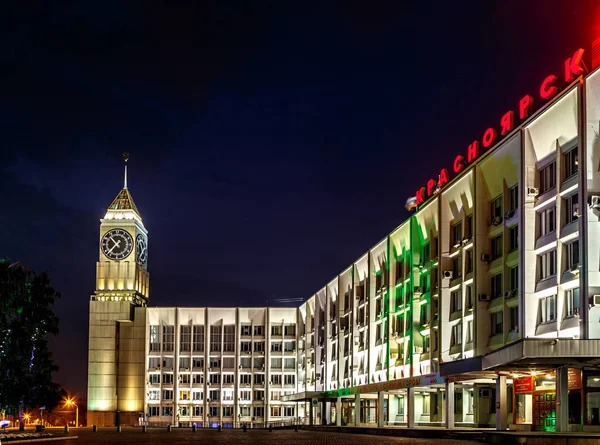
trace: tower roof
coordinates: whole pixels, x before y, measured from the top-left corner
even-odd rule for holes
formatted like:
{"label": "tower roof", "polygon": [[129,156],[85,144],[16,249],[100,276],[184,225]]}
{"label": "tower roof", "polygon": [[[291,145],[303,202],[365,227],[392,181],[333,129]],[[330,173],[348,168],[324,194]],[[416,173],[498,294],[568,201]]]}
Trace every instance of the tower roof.
{"label": "tower roof", "polygon": [[128,189],[124,187],[118,194],[109,206],[108,210],[133,210],[141,219],[141,216],[138,210]]}

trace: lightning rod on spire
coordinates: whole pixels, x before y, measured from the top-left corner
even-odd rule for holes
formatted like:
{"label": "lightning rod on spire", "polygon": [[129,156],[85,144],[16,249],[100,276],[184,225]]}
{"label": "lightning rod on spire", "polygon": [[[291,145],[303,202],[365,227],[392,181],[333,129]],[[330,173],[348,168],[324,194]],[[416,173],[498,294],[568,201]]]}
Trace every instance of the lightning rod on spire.
{"label": "lightning rod on spire", "polygon": [[129,158],[129,153],[127,152],[123,152],[123,158],[125,163],[124,178],[124,190],[127,190],[127,165]]}

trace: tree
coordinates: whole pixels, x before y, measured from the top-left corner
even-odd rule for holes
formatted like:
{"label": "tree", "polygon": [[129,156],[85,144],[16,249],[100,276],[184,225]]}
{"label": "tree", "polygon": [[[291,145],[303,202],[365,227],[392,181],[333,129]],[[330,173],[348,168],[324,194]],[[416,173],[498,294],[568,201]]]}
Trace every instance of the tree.
{"label": "tree", "polygon": [[53,310],[54,301],[61,296],[50,285],[50,280],[46,272],[37,274],[19,263],[12,263],[5,259],[0,259],[0,410],[5,410],[8,414],[18,415],[22,425],[22,415],[24,410],[44,406],[50,410],[60,402],[60,386],[52,381],[52,373],[58,371],[48,346],[48,336],[59,334],[59,321]]}

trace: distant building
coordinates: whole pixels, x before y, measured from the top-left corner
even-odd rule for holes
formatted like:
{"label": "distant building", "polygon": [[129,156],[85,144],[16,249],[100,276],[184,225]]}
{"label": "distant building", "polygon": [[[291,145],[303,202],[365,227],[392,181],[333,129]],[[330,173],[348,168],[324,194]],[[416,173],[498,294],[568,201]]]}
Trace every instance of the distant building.
{"label": "distant building", "polygon": [[[119,194],[101,221],[96,290],[90,301],[88,424],[139,423],[210,424],[265,423],[294,420],[317,423],[398,425],[489,426],[539,430],[600,429],[600,72],[583,73],[582,53],[576,52],[559,70],[560,75],[545,78],[534,101],[541,105],[536,112],[532,96],[523,96],[514,112],[505,112],[498,128],[488,128],[481,139],[454,160],[452,180],[445,168],[408,202],[415,213],[296,309],[274,308],[148,308],[147,233],[126,186]],[[382,165],[382,173],[399,176],[404,168],[416,168],[426,160],[414,158],[405,166]],[[374,213],[367,202],[361,208],[345,210],[359,218]],[[405,198],[397,197],[399,211]]]}

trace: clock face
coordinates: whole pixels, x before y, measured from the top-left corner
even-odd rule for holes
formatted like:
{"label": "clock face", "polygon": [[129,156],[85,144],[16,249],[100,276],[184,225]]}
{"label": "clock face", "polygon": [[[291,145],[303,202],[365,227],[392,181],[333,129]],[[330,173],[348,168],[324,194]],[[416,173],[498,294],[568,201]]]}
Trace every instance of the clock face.
{"label": "clock face", "polygon": [[121,260],[129,256],[133,249],[133,240],[128,231],[117,228],[109,230],[102,238],[101,243],[101,248],[104,255],[108,258],[114,260]]}
{"label": "clock face", "polygon": [[146,267],[148,258],[148,247],[146,239],[143,234],[138,234],[136,238],[136,259],[138,263]]}

